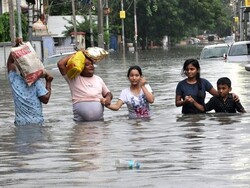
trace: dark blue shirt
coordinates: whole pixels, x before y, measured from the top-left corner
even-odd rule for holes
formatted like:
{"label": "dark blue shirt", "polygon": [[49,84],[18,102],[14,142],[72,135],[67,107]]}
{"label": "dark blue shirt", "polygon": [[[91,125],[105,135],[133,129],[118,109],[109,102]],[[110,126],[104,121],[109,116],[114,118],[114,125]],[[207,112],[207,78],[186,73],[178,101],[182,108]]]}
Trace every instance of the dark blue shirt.
{"label": "dark blue shirt", "polygon": [[205,105],[205,111],[208,111],[215,110],[215,112],[233,113],[236,113],[236,109],[239,112],[244,112],[244,108],[241,104],[240,102],[235,102],[233,98],[232,94],[229,94],[226,100],[224,102],[223,98],[219,97],[212,97]]}
{"label": "dark blue shirt", "polygon": [[[184,101],[186,95],[187,96],[193,96],[191,97],[199,103],[199,104],[204,105],[204,101],[206,96],[206,91],[208,91],[209,92],[213,87],[211,83],[207,80],[203,78],[200,78],[200,85],[201,87],[200,92],[202,96],[200,97],[198,97],[199,88],[198,86],[198,82],[194,84],[191,84],[187,83],[187,79],[185,79],[179,82],[176,88],[176,95],[181,96],[181,97]],[[185,114],[191,113],[193,114],[197,113],[201,113],[193,104],[189,103],[182,106],[182,113]]]}

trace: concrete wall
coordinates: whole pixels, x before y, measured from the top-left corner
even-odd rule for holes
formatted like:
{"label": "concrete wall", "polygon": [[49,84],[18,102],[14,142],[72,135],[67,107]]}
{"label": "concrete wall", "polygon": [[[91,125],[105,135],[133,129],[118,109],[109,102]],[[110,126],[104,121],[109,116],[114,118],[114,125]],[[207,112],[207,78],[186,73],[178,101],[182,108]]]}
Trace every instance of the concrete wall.
{"label": "concrete wall", "polygon": [[[56,50],[54,44],[53,38],[49,36],[45,36],[43,37],[37,37],[36,40],[32,41],[32,45],[36,52],[39,59],[42,61],[48,57],[55,54],[56,52]],[[0,69],[5,68],[6,66],[8,57],[11,50],[12,46],[11,42],[3,42],[1,43],[0,44]],[[73,51],[73,47],[72,50],[70,51]]]}
{"label": "concrete wall", "polygon": [[0,69],[5,68],[7,63],[7,61],[12,45],[10,42],[1,42],[0,45]]}

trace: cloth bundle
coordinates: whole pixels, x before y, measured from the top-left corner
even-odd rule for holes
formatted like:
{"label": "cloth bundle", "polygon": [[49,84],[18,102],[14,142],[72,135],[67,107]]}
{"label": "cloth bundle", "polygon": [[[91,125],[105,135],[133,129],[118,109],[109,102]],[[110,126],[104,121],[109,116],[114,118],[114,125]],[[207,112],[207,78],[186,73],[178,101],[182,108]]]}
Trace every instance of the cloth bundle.
{"label": "cloth bundle", "polygon": [[34,49],[30,43],[31,42],[26,42],[28,43],[23,43],[19,46],[17,47],[13,47],[11,50],[11,54],[14,60],[16,65],[19,70],[21,75],[22,75],[26,82],[29,86],[31,85],[41,77],[45,72],[45,70],[43,64],[39,58],[38,58],[37,54]]}
{"label": "cloth bundle", "polygon": [[87,48],[87,49],[83,51],[86,56],[94,62],[96,63],[100,61],[105,58],[108,54],[108,52],[102,48],[98,47],[91,47]]}

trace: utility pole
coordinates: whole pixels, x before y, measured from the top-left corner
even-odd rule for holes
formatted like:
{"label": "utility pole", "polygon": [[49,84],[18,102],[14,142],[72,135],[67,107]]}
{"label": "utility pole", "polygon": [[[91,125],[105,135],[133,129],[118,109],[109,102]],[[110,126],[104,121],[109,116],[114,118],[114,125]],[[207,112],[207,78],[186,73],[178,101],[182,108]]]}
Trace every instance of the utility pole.
{"label": "utility pole", "polygon": [[33,18],[33,4],[32,3],[28,3],[28,22],[29,22],[28,26],[28,30],[29,38],[28,36],[29,42],[32,42],[32,32]]}
{"label": "utility pole", "polygon": [[240,41],[243,41],[244,39],[244,31],[243,18],[243,13],[244,15],[243,10],[241,7],[243,6],[243,4],[241,1],[239,6],[240,8],[240,13],[239,11],[240,17]]}
{"label": "utility pole", "polygon": [[89,14],[90,28],[90,37],[91,47],[94,47],[94,42],[93,33],[93,29],[92,14],[92,2],[90,2]]}
{"label": "utility pole", "polygon": [[136,52],[137,50],[137,36],[138,38],[137,31],[137,21],[136,6],[137,2],[138,1],[134,0],[134,27],[135,31],[134,36],[134,48]]}
{"label": "utility pole", "polygon": [[[109,13],[108,0],[106,0],[106,17],[105,15],[106,21],[106,36],[110,37],[109,36]],[[108,51],[109,49],[109,40],[108,38],[106,46]]]}
{"label": "utility pole", "polygon": [[102,0],[98,0],[98,47],[104,48],[104,44],[103,33],[103,13]]}
{"label": "utility pole", "polygon": [[121,0],[121,12],[124,13],[124,16],[123,14],[124,18],[123,16],[122,18],[120,14],[122,25],[122,41],[123,53],[125,53],[125,36],[124,32],[125,34],[124,29],[124,21],[125,17],[125,13],[123,9],[123,0]]}
{"label": "utility pole", "polygon": [[77,34],[76,31],[77,33],[76,26],[76,22],[75,7],[75,0],[72,0],[72,13],[73,21],[74,33],[74,37],[75,47],[77,47],[77,41],[76,34]]}
{"label": "utility pole", "polygon": [[15,30],[16,32],[15,25],[14,13],[13,6],[13,0],[9,0],[8,3],[9,8],[9,12],[10,20],[9,18],[10,30],[10,36],[12,44],[16,43],[15,42],[16,34]]}
{"label": "utility pole", "polygon": [[18,36],[19,38],[23,38],[22,33],[21,17],[21,0],[16,0],[17,11],[18,25]]}

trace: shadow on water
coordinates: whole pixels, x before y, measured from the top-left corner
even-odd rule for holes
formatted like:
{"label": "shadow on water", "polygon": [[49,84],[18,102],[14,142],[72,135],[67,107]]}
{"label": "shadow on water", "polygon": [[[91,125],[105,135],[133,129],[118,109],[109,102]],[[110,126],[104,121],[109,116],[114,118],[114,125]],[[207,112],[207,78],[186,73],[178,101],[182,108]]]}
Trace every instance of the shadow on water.
{"label": "shadow on water", "polygon": [[[54,77],[52,85],[52,94],[49,104],[43,106],[45,121],[45,127],[17,127],[13,126],[14,116],[14,107],[5,71],[0,73],[1,90],[0,95],[0,151],[0,184],[4,187],[56,187],[164,187],[204,187],[249,187],[250,139],[249,118],[248,113],[242,114],[217,114],[213,113],[194,115],[180,115],[181,109],[175,106],[175,89],[178,82],[183,79],[180,74],[184,61],[188,58],[197,58],[201,49],[200,45],[190,47],[177,47],[167,51],[159,49],[134,53],[127,52],[125,56],[119,53],[110,53],[109,57],[96,67],[96,74],[102,77],[114,96],[114,102],[119,97],[121,90],[130,86],[126,76],[129,66],[137,64],[141,66],[144,75],[154,91],[155,101],[151,106],[154,114],[151,119],[133,120],[128,119],[128,113],[125,105],[118,111],[111,111],[105,108],[104,121],[96,122],[75,123],[72,119],[72,107],[70,93],[67,84],[56,68],[50,70]],[[241,102],[248,112],[250,108],[250,103],[248,99],[249,83],[249,72],[245,71],[243,64],[232,64],[216,61],[218,62],[201,62],[201,76],[206,78],[215,86],[217,79],[222,76],[228,76],[232,81],[233,92],[239,95]],[[114,165],[115,159],[134,160],[141,162],[141,169],[131,169],[117,170]],[[208,93],[206,101],[211,97]]]}

